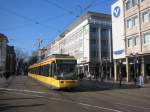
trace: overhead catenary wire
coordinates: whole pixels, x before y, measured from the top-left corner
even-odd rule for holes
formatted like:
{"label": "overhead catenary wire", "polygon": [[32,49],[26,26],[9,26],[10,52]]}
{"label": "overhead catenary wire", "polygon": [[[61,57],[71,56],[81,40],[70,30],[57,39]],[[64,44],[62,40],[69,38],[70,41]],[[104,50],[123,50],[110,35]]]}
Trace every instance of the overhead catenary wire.
{"label": "overhead catenary wire", "polygon": [[[34,20],[30,18],[16,12],[11,9],[12,10],[10,10],[6,8],[0,7],[0,10],[15,16],[17,17],[25,20],[32,23],[33,24],[28,24],[28,26],[33,25],[41,25],[42,27],[54,29],[58,31],[61,30],[56,28],[55,28],[46,24],[45,23],[46,22],[51,20],[55,20],[59,18],[60,20],[60,17],[64,16],[62,15],[58,15],[54,17],[49,18],[45,20],[40,21]],[[19,27],[17,26],[12,28],[15,29],[19,28],[19,29],[23,27],[25,27],[25,23],[24,25],[20,25]],[[9,30],[7,28],[3,28],[5,29],[0,28],[2,30]],[[43,23],[41,22],[45,22]]]}
{"label": "overhead catenary wire", "polygon": [[[84,13],[90,8],[92,7],[97,0],[94,0],[90,2],[86,7],[82,8],[81,5],[77,5],[77,7],[79,7],[81,11],[80,16]],[[67,27],[75,20],[72,21],[66,25],[67,26],[62,29],[67,29]],[[80,17],[78,16],[80,15],[76,16],[76,17]]]}
{"label": "overhead catenary wire", "polygon": [[[80,17],[73,12],[74,11],[69,10],[66,8],[65,8],[62,6],[52,1],[48,0],[43,0],[41,1],[46,1],[46,3],[48,3],[57,7],[65,11],[66,12],[68,13],[65,15],[65,14],[54,16],[56,17],[51,17],[41,21],[33,20],[33,19],[18,13],[12,10],[12,9],[10,10],[6,8],[0,7],[0,10],[3,11],[4,11],[10,14],[14,15],[19,18],[21,18],[27,21],[31,22],[31,24],[26,24],[15,26],[11,28],[10,28],[12,30],[19,29],[23,28],[27,26],[27,27],[33,25],[39,25],[47,29],[47,28],[50,29],[50,28],[57,31],[59,34],[60,32],[60,31],[64,30],[64,28],[60,30],[61,29],[55,28],[53,27],[55,26],[50,26],[45,22],[52,21],[58,19],[59,19],[66,16],[66,15],[74,15],[75,19],[76,17]],[[93,1],[89,3],[86,7],[82,8],[83,7],[79,6],[80,10],[81,8],[82,10],[80,15],[93,6],[93,4],[98,0],[93,0]],[[8,30],[10,29],[9,28],[3,28],[5,29],[0,28],[3,30]]]}
{"label": "overhead catenary wire", "polygon": [[[27,26],[29,26],[33,24],[34,25],[41,25],[43,27],[47,28],[51,28],[55,30],[57,30],[57,32],[60,32],[60,29],[55,28],[52,26],[50,26],[44,23],[46,22],[58,19],[60,19],[60,17],[64,17],[68,14],[65,15],[65,14],[54,16],[56,17],[51,17],[47,19],[40,21],[34,20],[21,14],[19,14],[11,9],[11,10],[1,7],[0,6],[1,11],[4,11],[8,13],[16,16],[23,19],[28,21],[33,23],[31,24],[27,24]],[[67,9],[60,5],[49,0],[42,0],[44,1],[61,9],[65,11],[70,15],[75,15],[75,17],[79,17],[79,15],[77,15],[72,11]],[[83,13],[91,7],[92,7],[92,5],[98,0],[94,0],[91,2],[84,8],[83,9],[81,13],[81,14]],[[12,28],[10,28],[12,31],[12,29],[14,30],[26,27],[25,23],[24,25],[20,25]],[[3,28],[5,29],[0,28],[0,29],[4,30],[8,30],[10,29],[8,28]],[[80,5],[80,9],[82,8]]]}
{"label": "overhead catenary wire", "polygon": [[73,12],[74,11],[69,10],[66,8],[65,8],[62,6],[56,3],[51,0],[52,1],[48,0],[41,0],[43,1],[57,7],[58,8],[70,14],[70,15],[79,16],[77,15]]}
{"label": "overhead catenary wire", "polygon": [[84,8],[82,12],[85,12],[86,11],[93,6],[93,4],[98,0],[94,0],[91,2]]}

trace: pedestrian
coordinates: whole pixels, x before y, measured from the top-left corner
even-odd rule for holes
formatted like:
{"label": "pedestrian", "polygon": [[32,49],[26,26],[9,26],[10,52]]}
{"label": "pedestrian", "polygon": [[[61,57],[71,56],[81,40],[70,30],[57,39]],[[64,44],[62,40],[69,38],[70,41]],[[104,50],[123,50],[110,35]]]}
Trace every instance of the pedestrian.
{"label": "pedestrian", "polygon": [[123,77],[121,71],[119,77],[120,78],[119,83],[120,87],[122,85],[122,81]]}
{"label": "pedestrian", "polygon": [[7,72],[3,74],[5,75],[4,76],[6,80],[8,80],[10,76],[11,75]]}
{"label": "pedestrian", "polygon": [[144,76],[141,74],[140,73],[139,80],[139,86],[142,87],[144,86]]}
{"label": "pedestrian", "polygon": [[89,71],[87,74],[87,77],[90,81],[91,79],[91,73]]}

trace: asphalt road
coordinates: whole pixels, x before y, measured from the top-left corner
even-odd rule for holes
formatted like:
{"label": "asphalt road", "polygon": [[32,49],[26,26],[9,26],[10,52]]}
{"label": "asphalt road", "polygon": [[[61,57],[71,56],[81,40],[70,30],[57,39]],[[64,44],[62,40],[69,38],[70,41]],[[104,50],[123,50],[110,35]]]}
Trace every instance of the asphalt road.
{"label": "asphalt road", "polygon": [[148,86],[148,84],[143,88],[138,88],[132,85],[124,85],[121,87],[118,86],[118,84],[106,83],[101,83],[94,81],[83,81],[77,89],[71,90],[64,90],[66,91],[58,90],[51,90],[51,89],[32,79],[25,76],[19,76],[15,77],[11,77],[8,81],[3,80],[5,79],[0,79],[0,112],[55,112],[150,112],[150,83]]}

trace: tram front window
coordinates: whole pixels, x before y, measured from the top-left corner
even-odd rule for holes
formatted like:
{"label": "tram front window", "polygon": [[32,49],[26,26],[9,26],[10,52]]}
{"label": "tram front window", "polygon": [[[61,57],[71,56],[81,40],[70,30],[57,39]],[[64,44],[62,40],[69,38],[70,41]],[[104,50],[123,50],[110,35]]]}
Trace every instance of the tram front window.
{"label": "tram front window", "polygon": [[77,79],[77,76],[75,70],[76,65],[75,61],[59,61],[57,64],[57,72],[56,76],[57,74],[57,79],[66,80],[72,80]]}

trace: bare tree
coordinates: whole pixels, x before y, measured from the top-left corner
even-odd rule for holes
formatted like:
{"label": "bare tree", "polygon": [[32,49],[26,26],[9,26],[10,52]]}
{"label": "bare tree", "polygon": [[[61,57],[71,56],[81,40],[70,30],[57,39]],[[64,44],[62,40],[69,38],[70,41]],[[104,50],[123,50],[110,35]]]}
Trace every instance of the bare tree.
{"label": "bare tree", "polygon": [[16,48],[15,50],[16,54],[16,74],[18,75],[24,73],[25,64],[28,58],[28,54],[25,52],[20,48]]}

